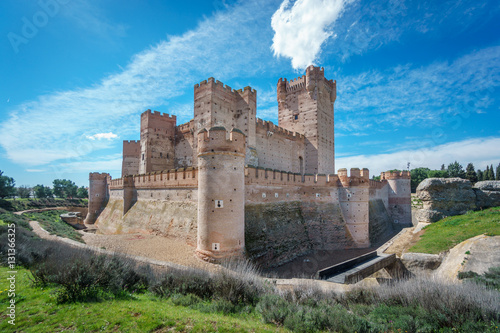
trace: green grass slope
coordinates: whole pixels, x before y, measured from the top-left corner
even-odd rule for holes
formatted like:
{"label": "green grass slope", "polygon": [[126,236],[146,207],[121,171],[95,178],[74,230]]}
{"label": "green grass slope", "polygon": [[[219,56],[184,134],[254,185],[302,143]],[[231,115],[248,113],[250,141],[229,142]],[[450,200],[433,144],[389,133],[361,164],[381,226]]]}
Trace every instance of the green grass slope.
{"label": "green grass slope", "polygon": [[470,212],[464,215],[448,217],[425,227],[425,231],[418,243],[409,249],[410,252],[414,252],[436,254],[450,249],[462,242],[470,238],[483,234],[491,236],[496,236],[500,235],[500,206],[476,212]]}
{"label": "green grass slope", "polygon": [[165,332],[169,331],[186,332],[273,332],[286,331],[275,326],[264,324],[255,312],[249,314],[227,315],[220,313],[206,313],[187,307],[173,304],[172,300],[156,297],[149,293],[133,295],[108,301],[64,304],[57,304],[54,294],[55,288],[39,288],[31,286],[29,278],[29,271],[25,269],[18,269],[16,285],[16,317],[15,326],[8,323],[9,318],[6,312],[9,299],[7,294],[8,282],[6,278],[8,269],[0,266],[0,292],[1,319],[0,332],[57,332],[66,330],[80,332]]}

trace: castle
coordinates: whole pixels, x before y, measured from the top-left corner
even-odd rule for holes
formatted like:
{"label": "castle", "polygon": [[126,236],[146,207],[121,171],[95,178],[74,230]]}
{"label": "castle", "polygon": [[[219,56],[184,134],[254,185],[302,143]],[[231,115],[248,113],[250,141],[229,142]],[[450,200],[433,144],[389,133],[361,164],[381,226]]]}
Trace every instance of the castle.
{"label": "castle", "polygon": [[140,141],[123,141],[122,177],[114,180],[106,173],[90,173],[89,210],[85,223],[96,223],[103,233],[149,232],[182,238],[196,247],[196,253],[206,261],[245,254],[257,262],[275,265],[311,251],[320,250],[368,247],[398,224],[411,225],[410,176],[408,171],[382,173],[380,181],[370,180],[368,169],[341,169],[335,175],[334,143],[334,103],[336,99],[336,82],[325,78],[323,68],[310,66],[302,77],[293,80],[279,79],[277,87],[279,126],[256,117],[257,92],[248,86],[238,91],[211,78],[194,86],[194,118],[186,124],[176,125],[176,117],[148,110],[141,114]]}

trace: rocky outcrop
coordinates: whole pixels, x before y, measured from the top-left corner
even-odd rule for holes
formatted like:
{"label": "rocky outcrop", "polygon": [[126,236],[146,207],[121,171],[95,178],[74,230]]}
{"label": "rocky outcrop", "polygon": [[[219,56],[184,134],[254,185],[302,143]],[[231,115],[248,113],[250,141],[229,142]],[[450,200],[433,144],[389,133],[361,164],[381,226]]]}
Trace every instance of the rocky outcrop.
{"label": "rocky outcrop", "polygon": [[483,181],[476,183],[473,188],[469,180],[458,178],[428,178],[421,182],[417,188],[417,196],[422,201],[423,207],[415,212],[418,222],[436,222],[445,217],[464,214],[468,211],[493,207],[500,206],[500,181]]}
{"label": "rocky outcrop", "polygon": [[450,216],[464,214],[468,211],[476,209],[476,194],[470,181],[459,178],[428,178],[421,182],[417,188],[417,195],[423,204],[423,208],[417,212],[417,218],[419,222],[435,222],[445,217]]}
{"label": "rocky outcrop", "polygon": [[475,192],[476,196],[476,205],[478,209],[500,206],[500,181],[482,181],[476,183],[473,188]]}
{"label": "rocky outcrop", "polygon": [[425,273],[430,271],[435,270],[440,266],[443,260],[443,255],[437,254],[413,253],[407,252],[402,255],[401,261],[406,268],[412,273],[416,275],[421,275]]}

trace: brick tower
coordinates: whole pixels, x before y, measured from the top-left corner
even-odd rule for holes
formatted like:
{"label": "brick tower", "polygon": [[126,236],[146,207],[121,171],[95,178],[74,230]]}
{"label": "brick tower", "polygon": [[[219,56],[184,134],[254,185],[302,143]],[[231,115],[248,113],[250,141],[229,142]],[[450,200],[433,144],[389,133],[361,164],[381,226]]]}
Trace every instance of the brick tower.
{"label": "brick tower", "polygon": [[232,256],[239,256],[243,254],[245,246],[245,233],[244,210],[245,199],[244,178],[245,152],[245,136],[241,131],[234,129],[230,132],[229,139],[225,138],[227,134],[225,127],[213,127],[208,131],[204,129],[200,130],[198,134],[198,217],[197,254],[205,260],[215,260]]}
{"label": "brick tower", "polygon": [[89,190],[88,213],[84,222],[84,223],[89,224],[93,224],[96,222],[97,218],[104,208],[109,198],[108,185],[111,179],[110,175],[107,173],[89,173]]}
{"label": "brick tower", "polygon": [[395,171],[391,172],[381,172],[381,181],[386,180],[390,187],[389,192],[388,205],[389,211],[394,220],[394,223],[408,226],[412,224],[411,211],[411,177],[409,171]]}
{"label": "brick tower", "polygon": [[248,86],[240,90],[235,90],[212,77],[194,86],[194,116],[195,130],[221,126],[227,128],[236,128],[241,130],[246,135],[246,164],[257,165],[256,140],[256,105],[257,91]]}
{"label": "brick tower", "polygon": [[141,114],[140,153],[139,170],[139,174],[165,170],[174,168],[175,156],[175,138],[176,116],[170,116],[167,114],[162,114],[157,111],[152,112],[148,110]]}
{"label": "brick tower", "polygon": [[309,66],[306,70],[306,75],[290,81],[280,78],[277,85],[278,113],[279,126],[295,132],[304,133],[306,140],[305,173],[335,174],[334,157],[334,104],[336,97],[336,81],[328,80],[324,77],[324,68]]}

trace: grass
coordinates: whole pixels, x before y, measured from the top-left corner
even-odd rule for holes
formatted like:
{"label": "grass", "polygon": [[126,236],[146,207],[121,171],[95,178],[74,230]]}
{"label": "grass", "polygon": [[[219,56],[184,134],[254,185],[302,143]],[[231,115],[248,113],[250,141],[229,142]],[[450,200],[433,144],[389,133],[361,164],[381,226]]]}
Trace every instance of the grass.
{"label": "grass", "polygon": [[500,206],[476,212],[469,212],[463,215],[448,217],[425,227],[425,231],[421,238],[414,246],[409,249],[410,252],[437,254],[450,249],[460,243],[470,238],[483,234],[490,236],[496,236],[500,235]]}
{"label": "grass", "polygon": [[[29,279],[29,270],[19,268],[17,275],[17,282],[16,325],[12,326],[7,322],[8,318],[5,312],[8,300],[5,290],[8,286],[6,279],[2,278],[0,282],[0,297],[1,315],[0,332],[51,332],[68,330],[80,332],[165,332],[169,331],[188,332],[268,332],[285,331],[274,326],[262,323],[255,312],[247,314],[227,315],[220,313],[206,313],[186,306],[175,305],[171,299],[164,299],[156,297],[149,293],[141,294],[130,294],[128,298],[99,302],[63,304],[57,304],[54,297],[55,287],[39,288],[33,287]],[[1,277],[7,276],[7,268],[0,267]]]}
{"label": "grass", "polygon": [[60,219],[60,215],[68,212],[67,211],[61,210],[52,210],[36,213],[28,213],[22,214],[31,220],[38,221],[42,228],[51,234],[70,239],[84,243],[81,235],[72,227]]}

